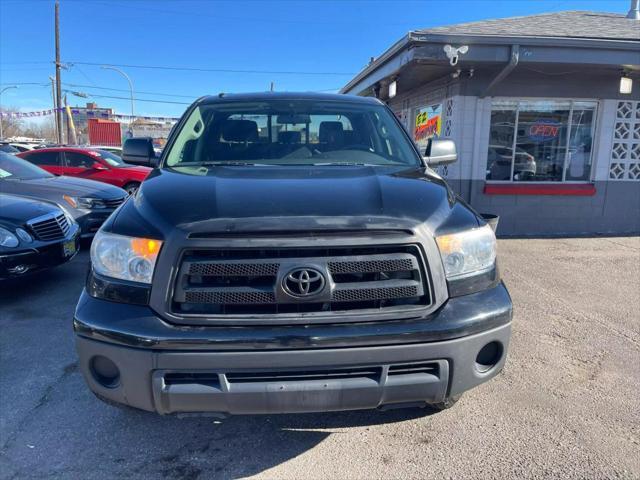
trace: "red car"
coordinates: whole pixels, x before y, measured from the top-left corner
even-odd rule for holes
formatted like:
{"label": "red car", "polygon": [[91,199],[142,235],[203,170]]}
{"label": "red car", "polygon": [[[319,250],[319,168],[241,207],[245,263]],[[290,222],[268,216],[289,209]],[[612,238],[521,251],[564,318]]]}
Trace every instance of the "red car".
{"label": "red car", "polygon": [[46,148],[23,152],[17,155],[53,174],[90,179],[107,183],[123,188],[130,194],[135,193],[141,183],[148,175],[152,169],[148,167],[131,165],[126,163],[118,156],[105,150],[79,147],[56,147],[54,148]]}

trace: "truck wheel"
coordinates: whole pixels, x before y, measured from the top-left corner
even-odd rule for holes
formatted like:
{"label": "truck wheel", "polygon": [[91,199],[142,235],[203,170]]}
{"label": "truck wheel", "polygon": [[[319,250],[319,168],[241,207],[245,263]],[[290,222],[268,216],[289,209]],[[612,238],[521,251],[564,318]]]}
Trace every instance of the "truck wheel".
{"label": "truck wheel", "polygon": [[446,398],[443,402],[434,403],[427,405],[432,409],[438,411],[446,410],[454,406],[462,396],[462,394]]}
{"label": "truck wheel", "polygon": [[129,195],[134,195],[138,189],[140,185],[140,183],[136,182],[130,182],[123,187],[124,191],[125,189]]}

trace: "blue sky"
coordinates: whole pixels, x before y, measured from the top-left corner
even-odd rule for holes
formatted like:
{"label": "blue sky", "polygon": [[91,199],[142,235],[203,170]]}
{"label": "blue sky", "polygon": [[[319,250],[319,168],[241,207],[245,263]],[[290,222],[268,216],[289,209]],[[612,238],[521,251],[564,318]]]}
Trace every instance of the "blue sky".
{"label": "blue sky", "polygon": [[[99,105],[113,107],[119,113],[130,113],[129,100],[104,97],[128,97],[128,83],[116,72],[100,69],[100,64],[117,64],[283,72],[306,72],[310,74],[191,71],[122,67],[133,80],[136,97],[158,102],[136,102],[136,114],[179,116],[190,102],[201,95],[222,92],[265,91],[274,80],[276,90],[334,90],[342,86],[374,56],[378,55],[409,30],[484,19],[566,10],[590,10],[626,13],[630,0],[515,0],[495,1],[473,0],[376,1],[268,1],[61,0],[61,49],[63,62],[76,62],[61,76],[66,88],[90,94]],[[35,83],[6,91],[2,96],[2,105],[27,111],[51,108],[51,97],[48,76],[53,74],[53,0],[0,0],[0,85]],[[74,104],[82,105],[87,100],[70,97]]]}

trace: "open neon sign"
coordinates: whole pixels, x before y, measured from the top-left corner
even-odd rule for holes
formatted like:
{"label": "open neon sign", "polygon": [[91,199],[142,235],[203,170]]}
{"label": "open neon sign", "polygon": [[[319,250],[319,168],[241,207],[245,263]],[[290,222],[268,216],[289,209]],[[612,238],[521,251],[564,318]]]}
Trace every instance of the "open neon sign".
{"label": "open neon sign", "polygon": [[548,141],[558,137],[562,124],[556,122],[552,122],[544,120],[538,120],[530,126],[529,131],[529,136],[533,141],[540,142]]}

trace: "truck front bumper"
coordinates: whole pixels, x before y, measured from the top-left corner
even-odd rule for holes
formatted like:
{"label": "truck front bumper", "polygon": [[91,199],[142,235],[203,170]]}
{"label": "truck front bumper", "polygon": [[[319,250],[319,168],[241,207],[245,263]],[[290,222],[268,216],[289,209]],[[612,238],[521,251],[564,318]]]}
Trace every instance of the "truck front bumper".
{"label": "truck front bumper", "polygon": [[165,323],[147,307],[121,304],[96,299],[83,294],[76,312],[74,325],[81,370],[90,388],[101,397],[137,408],[162,413],[213,412],[223,414],[252,414],[331,411],[376,408],[396,405],[438,403],[485,382],[501,371],[505,362],[511,330],[511,302],[505,287],[501,285],[479,293],[451,299],[435,313],[420,319],[372,323],[286,327],[178,327]]}

